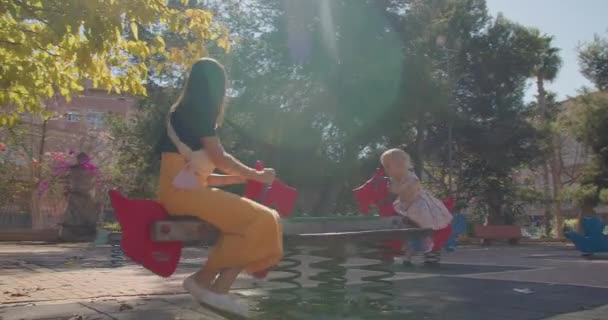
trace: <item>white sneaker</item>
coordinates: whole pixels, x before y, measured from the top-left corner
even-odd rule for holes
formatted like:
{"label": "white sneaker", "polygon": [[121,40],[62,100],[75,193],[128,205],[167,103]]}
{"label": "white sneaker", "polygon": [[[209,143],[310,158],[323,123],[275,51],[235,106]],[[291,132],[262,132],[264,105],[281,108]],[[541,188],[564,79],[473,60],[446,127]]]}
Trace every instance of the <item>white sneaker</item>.
{"label": "white sneaker", "polygon": [[207,290],[206,290],[196,283],[195,279],[193,274],[184,279],[183,284],[183,288],[188,292],[198,301],[202,301],[203,297],[203,296]]}
{"label": "white sneaker", "polygon": [[247,306],[241,303],[235,298],[228,294],[219,294],[209,291],[207,291],[202,302],[223,311],[243,317],[247,318],[249,314],[249,311]]}
{"label": "white sneaker", "polygon": [[232,298],[229,294],[219,294],[202,287],[195,282],[194,275],[192,275],[183,280],[183,286],[193,297],[197,302],[205,304],[225,312],[238,315],[244,317],[248,317],[249,311],[247,306],[239,302],[236,298]]}

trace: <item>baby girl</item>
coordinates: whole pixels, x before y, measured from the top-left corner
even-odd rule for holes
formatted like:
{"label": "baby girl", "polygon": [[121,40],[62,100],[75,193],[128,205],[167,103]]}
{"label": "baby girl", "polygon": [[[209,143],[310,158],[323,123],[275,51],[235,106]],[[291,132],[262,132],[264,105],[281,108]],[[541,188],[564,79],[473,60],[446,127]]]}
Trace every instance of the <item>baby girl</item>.
{"label": "baby girl", "polygon": [[[425,249],[425,264],[438,264],[440,260],[440,251],[450,237],[452,230],[451,222],[452,216],[443,203],[422,187],[418,178],[411,170],[411,161],[409,155],[404,151],[400,149],[390,149],[382,154],[380,159],[386,173],[389,177],[391,182],[390,191],[397,195],[397,199],[394,203],[394,207],[397,213],[401,215],[418,227],[433,230],[432,238],[430,240],[429,248]],[[410,259],[415,249],[410,247],[404,248],[406,255],[406,259],[403,264],[411,264]]]}

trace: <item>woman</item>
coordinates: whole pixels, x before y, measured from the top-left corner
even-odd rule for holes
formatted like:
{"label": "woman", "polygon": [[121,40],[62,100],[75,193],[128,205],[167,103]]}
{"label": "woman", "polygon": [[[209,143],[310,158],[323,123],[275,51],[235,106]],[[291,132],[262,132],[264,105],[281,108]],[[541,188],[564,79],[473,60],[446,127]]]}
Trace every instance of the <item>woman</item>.
{"label": "woman", "polygon": [[[244,183],[249,179],[268,184],[274,180],[275,172],[271,169],[257,171],[243,164],[226,152],[216,134],[216,130],[221,124],[224,112],[224,101],[226,86],[226,76],[223,66],[214,60],[205,58],[198,61],[193,65],[181,96],[173,106],[168,116],[167,131],[162,146],[159,200],[170,214],[195,216],[221,229],[222,235],[215,247],[211,250],[206,263],[199,271],[184,280],[184,288],[198,301],[226,311],[245,315],[248,309],[229,297],[228,292],[241,270],[251,273],[263,271],[277,264],[282,257],[282,233],[278,215],[275,211],[247,199],[210,187]],[[230,175],[211,174],[217,168]]]}

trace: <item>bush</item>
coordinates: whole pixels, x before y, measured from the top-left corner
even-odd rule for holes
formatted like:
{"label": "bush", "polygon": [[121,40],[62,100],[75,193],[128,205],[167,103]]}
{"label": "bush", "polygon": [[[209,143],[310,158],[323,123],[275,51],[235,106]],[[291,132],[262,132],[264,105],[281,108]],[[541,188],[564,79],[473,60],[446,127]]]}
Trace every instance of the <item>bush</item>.
{"label": "bush", "polygon": [[608,189],[602,189],[599,196],[600,202],[601,202],[605,204],[608,204]]}
{"label": "bush", "polygon": [[567,219],[563,222],[563,226],[562,227],[564,232],[575,231],[577,230],[578,220],[579,219]]}
{"label": "bush", "polygon": [[121,227],[119,223],[117,222],[106,222],[101,225],[101,228],[110,231],[115,232],[119,232],[121,231]]}

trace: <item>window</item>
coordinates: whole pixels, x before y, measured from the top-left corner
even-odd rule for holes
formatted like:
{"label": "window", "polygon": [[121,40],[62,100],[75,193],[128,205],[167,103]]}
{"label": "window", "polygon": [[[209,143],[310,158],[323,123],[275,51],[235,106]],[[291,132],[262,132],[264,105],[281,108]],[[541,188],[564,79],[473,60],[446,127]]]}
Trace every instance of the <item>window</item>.
{"label": "window", "polygon": [[95,128],[98,128],[103,126],[104,125],[105,117],[105,113],[101,112],[89,112],[86,117],[86,119],[89,125]]}
{"label": "window", "polygon": [[50,120],[60,120],[62,118],[61,113],[55,112],[47,119]]}
{"label": "window", "polygon": [[69,111],[71,112],[66,113],[65,117],[68,122],[78,122],[82,119],[81,115],[77,112]]}

